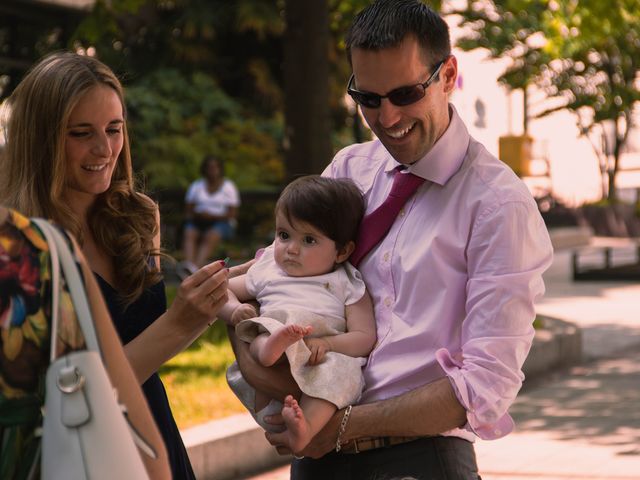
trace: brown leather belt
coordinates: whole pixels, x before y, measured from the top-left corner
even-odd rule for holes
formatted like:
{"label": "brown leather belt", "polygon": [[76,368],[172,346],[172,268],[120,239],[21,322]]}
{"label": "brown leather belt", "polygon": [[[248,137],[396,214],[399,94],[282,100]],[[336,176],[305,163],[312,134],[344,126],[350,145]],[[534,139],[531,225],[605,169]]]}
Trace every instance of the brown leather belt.
{"label": "brown leather belt", "polygon": [[425,436],[408,436],[392,437],[386,436],[388,437],[366,437],[350,441],[342,447],[338,453],[353,454],[375,449],[389,447],[413,441],[424,438],[428,438]]}

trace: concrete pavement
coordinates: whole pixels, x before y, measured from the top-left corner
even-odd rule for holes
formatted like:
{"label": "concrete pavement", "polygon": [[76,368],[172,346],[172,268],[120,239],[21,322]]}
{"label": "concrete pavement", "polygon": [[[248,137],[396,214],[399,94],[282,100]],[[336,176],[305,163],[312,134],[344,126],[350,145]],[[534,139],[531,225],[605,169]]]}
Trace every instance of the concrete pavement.
{"label": "concrete pavement", "polygon": [[[527,382],[510,411],[516,422],[516,431],[500,440],[476,442],[477,459],[483,480],[640,480],[640,284],[609,282],[572,282],[570,269],[571,259],[570,250],[558,250],[553,265],[545,275],[547,293],[536,309],[539,313],[570,321],[580,326],[583,336],[583,364]],[[247,480],[284,480],[289,478],[287,466],[254,476]]]}

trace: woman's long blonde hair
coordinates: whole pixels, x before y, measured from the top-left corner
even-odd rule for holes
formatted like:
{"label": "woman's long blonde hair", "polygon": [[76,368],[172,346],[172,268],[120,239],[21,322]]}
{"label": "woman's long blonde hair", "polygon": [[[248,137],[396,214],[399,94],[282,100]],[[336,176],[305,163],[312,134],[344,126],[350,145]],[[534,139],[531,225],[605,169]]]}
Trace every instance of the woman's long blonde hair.
{"label": "woman's long blonde hair", "polygon": [[[83,238],[80,221],[63,199],[67,174],[65,143],[68,120],[78,101],[92,88],[99,85],[107,86],[116,91],[125,113],[124,95],[122,85],[110,68],[94,58],[69,52],[58,52],[45,57],[30,70],[7,101],[9,119],[5,133],[6,145],[0,157],[0,202],[29,216],[38,216],[53,219],[76,236],[81,243]],[[157,232],[156,205],[135,189],[128,134],[125,122],[123,126],[123,146],[108,190],[99,196],[88,213],[88,226],[98,246],[113,260],[117,287],[125,305],[138,298],[144,289],[161,278],[160,272],[150,260],[157,252],[153,246],[153,239]]]}

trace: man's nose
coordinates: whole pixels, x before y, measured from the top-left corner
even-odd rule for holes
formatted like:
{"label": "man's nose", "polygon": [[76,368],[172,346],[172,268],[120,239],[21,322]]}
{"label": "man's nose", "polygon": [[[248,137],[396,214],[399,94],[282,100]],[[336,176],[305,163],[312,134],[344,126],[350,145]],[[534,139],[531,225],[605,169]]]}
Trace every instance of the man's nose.
{"label": "man's nose", "polygon": [[397,124],[401,120],[401,115],[400,108],[394,105],[390,102],[388,98],[382,98],[378,113],[378,121],[383,128],[390,128]]}

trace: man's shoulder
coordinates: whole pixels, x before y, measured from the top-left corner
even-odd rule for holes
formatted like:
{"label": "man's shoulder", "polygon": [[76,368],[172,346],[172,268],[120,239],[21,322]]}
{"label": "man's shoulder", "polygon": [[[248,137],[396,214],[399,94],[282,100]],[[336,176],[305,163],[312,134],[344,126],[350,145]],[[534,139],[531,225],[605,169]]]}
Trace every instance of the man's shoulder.
{"label": "man's shoulder", "polygon": [[509,166],[487,150],[483,144],[471,138],[469,144],[467,161],[465,163],[469,174],[473,180],[478,182],[485,188],[498,198],[504,201],[531,199],[531,195],[525,183],[515,173]]}
{"label": "man's shoulder", "polygon": [[390,155],[378,139],[367,142],[354,144],[345,147],[336,153],[331,164],[328,169],[330,176],[339,177],[345,177],[357,178],[368,177],[381,168],[384,168],[392,159]]}

